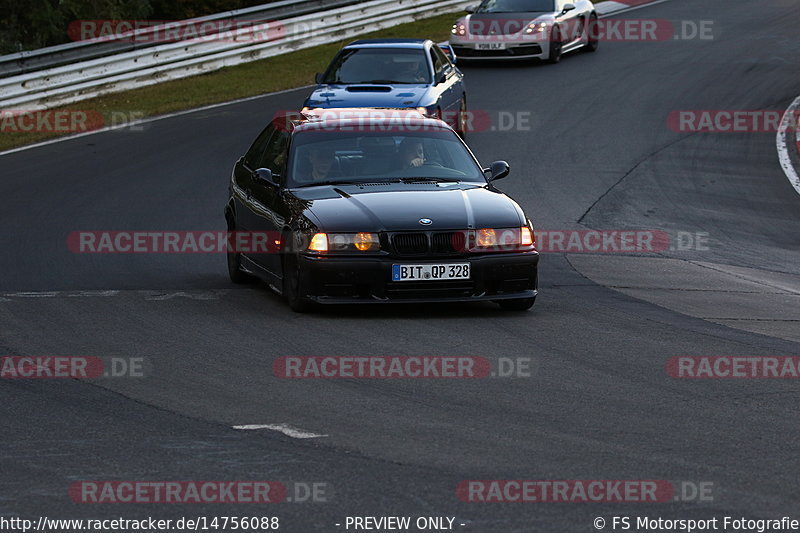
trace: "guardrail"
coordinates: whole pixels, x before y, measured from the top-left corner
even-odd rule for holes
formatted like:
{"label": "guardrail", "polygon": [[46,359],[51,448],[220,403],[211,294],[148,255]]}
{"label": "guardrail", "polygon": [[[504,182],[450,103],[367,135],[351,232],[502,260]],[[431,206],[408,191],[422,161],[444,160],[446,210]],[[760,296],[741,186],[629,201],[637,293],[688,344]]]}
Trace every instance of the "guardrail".
{"label": "guardrail", "polygon": [[129,51],[147,48],[160,44],[154,39],[150,39],[151,35],[170,29],[180,29],[189,26],[201,27],[205,23],[228,21],[236,21],[241,28],[249,22],[279,20],[352,4],[361,3],[367,0],[283,0],[276,2],[235,10],[143,28],[122,34],[95,39],[88,39],[30,51],[19,52],[0,56],[0,78],[18,75]]}
{"label": "guardrail", "polygon": [[[213,71],[224,67],[257,60],[323,44],[343,41],[356,35],[460,9],[472,4],[474,0],[373,0],[279,21],[280,27],[270,24],[258,24],[232,32],[244,41],[207,38],[169,43],[22,75],[0,79],[0,109],[40,109],[63,105],[108,93],[116,92]],[[252,37],[258,34],[270,36],[266,41]]]}

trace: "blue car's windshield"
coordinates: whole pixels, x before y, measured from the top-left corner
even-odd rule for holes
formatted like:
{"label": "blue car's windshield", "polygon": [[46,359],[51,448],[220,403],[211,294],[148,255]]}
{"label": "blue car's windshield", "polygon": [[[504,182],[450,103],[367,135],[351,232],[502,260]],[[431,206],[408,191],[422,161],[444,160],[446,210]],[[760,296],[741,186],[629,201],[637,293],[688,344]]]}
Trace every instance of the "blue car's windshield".
{"label": "blue car's windshield", "polygon": [[478,13],[493,13],[516,12],[551,12],[555,11],[555,0],[484,0],[476,11]]}
{"label": "blue car's windshield", "polygon": [[325,75],[322,83],[335,84],[431,84],[431,76],[425,54],[424,49],[368,48],[344,49],[334,60]]}
{"label": "blue car's windshield", "polygon": [[303,187],[329,183],[402,182],[424,180],[448,182],[471,182],[485,185],[486,180],[478,164],[454,132],[448,130],[414,131],[398,128],[393,131],[367,131],[317,130],[295,133],[289,158],[288,186],[293,187]]}

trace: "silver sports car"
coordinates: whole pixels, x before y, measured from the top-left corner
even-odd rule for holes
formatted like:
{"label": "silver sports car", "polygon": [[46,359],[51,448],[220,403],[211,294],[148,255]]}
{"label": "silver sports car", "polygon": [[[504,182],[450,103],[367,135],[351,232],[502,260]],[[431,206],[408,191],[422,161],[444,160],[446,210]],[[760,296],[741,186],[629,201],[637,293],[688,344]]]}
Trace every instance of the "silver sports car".
{"label": "silver sports car", "polygon": [[484,0],[478,5],[467,9],[468,14],[453,25],[450,43],[459,60],[482,59],[541,59],[556,64],[564,53],[581,48],[594,52],[598,47],[597,16],[594,6],[590,0]]}

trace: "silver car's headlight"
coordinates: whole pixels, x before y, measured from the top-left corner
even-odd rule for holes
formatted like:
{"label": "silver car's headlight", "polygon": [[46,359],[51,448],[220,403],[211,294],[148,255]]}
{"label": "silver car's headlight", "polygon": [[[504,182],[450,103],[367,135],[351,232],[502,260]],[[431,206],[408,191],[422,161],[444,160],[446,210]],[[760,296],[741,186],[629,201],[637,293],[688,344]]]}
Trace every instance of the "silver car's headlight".
{"label": "silver car's headlight", "polygon": [[547,23],[543,22],[536,23],[532,22],[526,27],[525,31],[526,34],[531,34],[539,32],[544,32],[547,28]]}

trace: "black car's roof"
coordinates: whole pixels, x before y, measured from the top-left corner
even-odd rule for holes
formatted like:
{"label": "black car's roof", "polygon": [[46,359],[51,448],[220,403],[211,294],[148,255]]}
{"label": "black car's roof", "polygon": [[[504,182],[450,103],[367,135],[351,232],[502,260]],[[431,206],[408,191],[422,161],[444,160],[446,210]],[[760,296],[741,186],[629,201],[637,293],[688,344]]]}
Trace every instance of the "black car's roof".
{"label": "black car's roof", "polygon": [[422,131],[426,129],[447,130],[452,129],[441,120],[422,114],[417,110],[405,108],[332,108],[330,109],[317,109],[307,110],[299,114],[295,113],[287,113],[274,119],[287,125],[295,132],[318,130],[326,130],[357,131],[362,128],[366,131],[381,131],[386,127],[402,130],[405,126],[410,131]]}
{"label": "black car's roof", "polygon": [[423,49],[430,40],[423,39],[384,38],[386,39],[364,39],[355,41],[348,44],[345,48],[366,47],[397,48]]}

